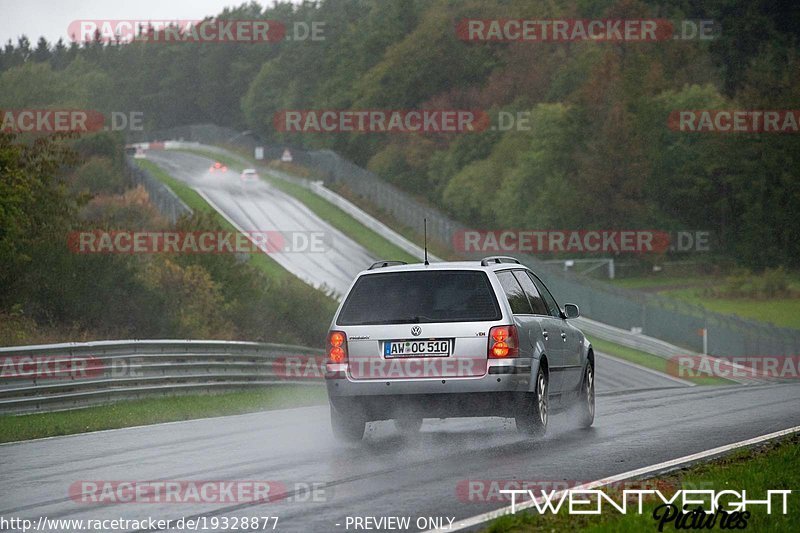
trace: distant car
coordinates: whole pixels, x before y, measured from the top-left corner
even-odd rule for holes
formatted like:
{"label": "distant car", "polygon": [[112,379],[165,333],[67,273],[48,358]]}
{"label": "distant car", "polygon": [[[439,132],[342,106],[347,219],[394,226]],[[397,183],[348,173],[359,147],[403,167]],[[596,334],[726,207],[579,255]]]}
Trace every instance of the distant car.
{"label": "distant car", "polygon": [[227,172],[227,166],[226,166],[219,162],[216,162],[209,168],[209,172]]}
{"label": "distant car", "polygon": [[251,181],[255,181],[259,179],[259,175],[255,169],[247,168],[249,169],[244,169],[241,173],[240,177],[243,182]]}
{"label": "distant car", "polygon": [[146,158],[146,154],[144,149],[140,146],[139,146],[135,148],[134,158],[137,159],[144,159]]}
{"label": "distant car", "polygon": [[331,323],[327,341],[326,380],[334,435],[344,441],[360,441],[368,421],[391,419],[402,433],[418,432],[424,418],[501,416],[515,419],[518,431],[531,435],[544,435],[550,410],[575,407],[572,417],[583,428],[593,424],[595,405],[594,368],[595,360],[591,344],[569,320],[580,316],[576,304],[559,305],[537,275],[511,257],[488,257],[479,262],[449,262],[407,265],[397,261],[380,261],[358,275]]}

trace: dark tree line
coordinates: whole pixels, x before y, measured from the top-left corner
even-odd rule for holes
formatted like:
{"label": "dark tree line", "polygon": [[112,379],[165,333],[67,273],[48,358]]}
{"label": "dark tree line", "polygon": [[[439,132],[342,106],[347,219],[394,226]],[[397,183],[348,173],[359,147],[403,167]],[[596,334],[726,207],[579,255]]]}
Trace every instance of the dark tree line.
{"label": "dark tree line", "polygon": [[[108,44],[98,40],[85,44],[21,40],[7,44],[0,55],[0,106],[85,105],[101,110],[142,111],[150,128],[205,122],[251,130],[264,138],[333,149],[466,222],[484,227],[705,229],[715,232],[723,255],[753,268],[800,264],[800,226],[792,206],[800,205],[799,134],[690,134],[669,130],[666,117],[676,109],[800,109],[800,70],[797,35],[800,24],[798,5],[790,1],[607,0],[598,2],[401,0],[341,0],[270,5],[246,4],[220,13],[221,18],[279,20],[292,32],[296,24],[324,23],[322,40],[216,44],[158,43]],[[405,109],[425,107],[524,112],[531,117],[529,129],[460,135],[284,134],[273,129],[273,113],[283,109]],[[456,38],[455,23],[464,18],[666,18],[672,20],[713,20],[715,39],[645,43],[469,43]]]}

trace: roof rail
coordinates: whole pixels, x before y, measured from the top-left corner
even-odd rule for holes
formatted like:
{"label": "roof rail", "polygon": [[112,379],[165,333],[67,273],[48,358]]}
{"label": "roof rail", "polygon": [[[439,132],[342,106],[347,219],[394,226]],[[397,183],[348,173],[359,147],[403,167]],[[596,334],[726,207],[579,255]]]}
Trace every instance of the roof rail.
{"label": "roof rail", "polygon": [[502,263],[510,263],[521,264],[520,261],[512,257],[506,256],[491,256],[481,259],[481,266],[487,266],[491,263],[499,264]]}
{"label": "roof rail", "polygon": [[391,266],[400,265],[404,265],[408,264],[404,261],[393,261],[389,260],[387,261],[378,261],[372,264],[368,269],[369,270]]}

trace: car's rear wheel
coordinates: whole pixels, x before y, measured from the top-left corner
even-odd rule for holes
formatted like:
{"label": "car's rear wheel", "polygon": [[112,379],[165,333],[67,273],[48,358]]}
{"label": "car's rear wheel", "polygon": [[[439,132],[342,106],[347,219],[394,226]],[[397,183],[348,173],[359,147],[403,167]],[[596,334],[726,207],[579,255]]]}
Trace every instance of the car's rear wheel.
{"label": "car's rear wheel", "polygon": [[365,430],[366,422],[363,418],[347,413],[341,413],[332,406],[330,407],[331,425],[335,439],[345,442],[358,442],[362,440]]}
{"label": "car's rear wheel", "polygon": [[517,430],[522,433],[533,436],[540,436],[545,434],[548,421],[548,376],[545,370],[540,366],[537,372],[536,381],[534,392],[526,394],[526,400],[522,411],[515,415],[515,419]]}
{"label": "car's rear wheel", "polygon": [[586,367],[581,385],[581,390],[579,395],[578,406],[579,413],[578,418],[578,422],[581,427],[588,427],[592,425],[595,417],[595,379],[593,365],[590,359]]}
{"label": "car's rear wheel", "polygon": [[405,435],[415,435],[419,433],[423,422],[423,418],[413,417],[400,417],[393,420],[398,431]]}

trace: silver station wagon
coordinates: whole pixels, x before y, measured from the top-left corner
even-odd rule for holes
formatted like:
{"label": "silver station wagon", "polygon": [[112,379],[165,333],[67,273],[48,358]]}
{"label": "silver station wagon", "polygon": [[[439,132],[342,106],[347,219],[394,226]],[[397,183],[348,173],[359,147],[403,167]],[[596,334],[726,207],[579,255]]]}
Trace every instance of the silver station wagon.
{"label": "silver station wagon", "polygon": [[579,316],[578,306],[567,303],[562,310],[537,274],[510,257],[489,257],[480,261],[407,264],[396,261],[379,261],[357,276],[333,319],[327,339],[326,381],[334,435],[345,442],[362,440],[367,422],[391,419],[402,433],[418,433],[424,418],[473,417],[496,416],[514,418],[518,431],[535,436],[545,434],[550,411],[570,409],[576,423],[585,427],[593,424],[595,407],[593,349],[583,334],[568,321]]}

